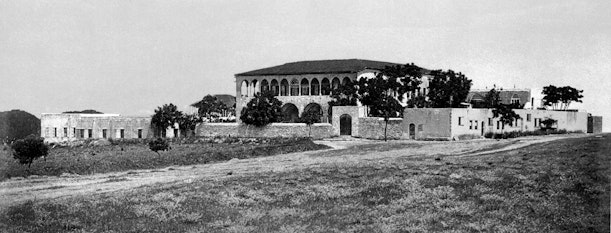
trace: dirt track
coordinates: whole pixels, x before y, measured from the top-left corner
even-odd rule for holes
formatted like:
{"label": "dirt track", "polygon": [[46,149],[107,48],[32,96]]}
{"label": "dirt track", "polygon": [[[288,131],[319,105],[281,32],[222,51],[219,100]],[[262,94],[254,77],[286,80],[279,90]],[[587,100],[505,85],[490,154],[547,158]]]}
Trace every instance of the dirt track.
{"label": "dirt track", "polygon": [[[451,142],[395,141],[386,142],[363,140],[339,141],[317,141],[317,143],[328,145],[334,148],[328,150],[303,152],[241,160],[235,159],[225,162],[192,166],[170,167],[162,169],[146,170],[138,170],[82,176],[60,177],[32,177],[25,179],[11,179],[0,183],[0,208],[30,200],[50,199],[110,192],[137,188],[144,185],[151,185],[162,183],[182,182],[189,183],[196,179],[215,180],[227,178],[230,172],[233,175],[246,175],[250,173],[265,172],[277,172],[319,166],[344,166],[349,164],[370,162],[383,163],[388,160],[400,157],[424,156],[433,158],[437,155],[457,157],[478,155],[516,149],[537,143],[546,142],[569,137],[583,137],[587,135],[564,135],[560,136],[527,137],[507,140],[478,140]],[[372,146],[373,150],[350,150],[356,146]],[[379,151],[374,148],[391,148],[384,151]]]}

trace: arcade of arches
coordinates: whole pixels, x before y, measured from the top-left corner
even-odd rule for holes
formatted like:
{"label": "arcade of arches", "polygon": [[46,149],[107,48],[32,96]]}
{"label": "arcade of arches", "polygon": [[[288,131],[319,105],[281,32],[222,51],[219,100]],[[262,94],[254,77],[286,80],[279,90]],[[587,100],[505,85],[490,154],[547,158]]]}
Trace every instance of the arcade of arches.
{"label": "arcade of arches", "polygon": [[331,90],[339,88],[340,84],[343,85],[350,83],[352,80],[348,77],[344,77],[340,83],[340,78],[336,77],[330,78],[324,78],[320,79],[318,78],[291,78],[271,79],[271,81],[263,78],[259,83],[259,79],[246,80],[240,81],[238,89],[239,91],[238,96],[245,97],[251,97],[257,93],[269,90],[273,92],[275,96],[314,96],[329,95],[331,94]]}
{"label": "arcade of arches", "polygon": [[349,74],[346,76],[342,75],[337,77],[316,77],[310,76],[288,77],[254,77],[238,78],[236,98],[242,99],[238,101],[236,111],[240,111],[250,99],[257,93],[271,91],[278,99],[284,103],[282,107],[282,122],[290,123],[299,122],[300,117],[302,117],[304,113],[314,111],[320,116],[319,122],[329,122],[330,118],[328,108],[328,102],[332,100],[330,97],[331,91],[338,88],[342,85],[350,84],[355,76]]}

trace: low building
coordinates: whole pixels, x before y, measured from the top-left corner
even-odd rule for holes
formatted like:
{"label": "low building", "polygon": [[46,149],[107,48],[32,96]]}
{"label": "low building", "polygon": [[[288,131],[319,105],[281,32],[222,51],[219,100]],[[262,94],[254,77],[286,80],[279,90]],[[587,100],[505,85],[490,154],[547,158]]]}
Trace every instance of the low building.
{"label": "low building", "polygon": [[[54,142],[71,141],[89,139],[131,139],[148,138],[153,137],[153,131],[151,125],[151,116],[122,116],[118,114],[93,114],[71,113],[43,113],[41,116],[41,135],[45,140],[45,142]],[[179,133],[177,129],[168,129],[166,133],[167,137],[173,137]]]}
{"label": "low building", "polygon": [[455,139],[458,138],[475,138],[483,136],[487,133],[499,133],[517,131],[534,131],[542,128],[541,122],[547,119],[557,120],[553,127],[560,130],[575,131],[586,133],[588,124],[588,113],[584,112],[568,111],[535,110],[531,109],[513,109],[521,118],[508,125],[504,124],[497,118],[493,117],[492,109],[458,108],[443,108],[417,109],[409,108],[404,110],[404,117],[403,121],[404,137],[414,139],[441,138]]}

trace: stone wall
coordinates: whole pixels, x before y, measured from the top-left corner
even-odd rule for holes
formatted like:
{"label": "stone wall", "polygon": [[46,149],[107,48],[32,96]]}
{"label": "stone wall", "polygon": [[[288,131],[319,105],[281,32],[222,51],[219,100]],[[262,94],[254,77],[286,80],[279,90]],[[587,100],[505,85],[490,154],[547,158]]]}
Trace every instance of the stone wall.
{"label": "stone wall", "polygon": [[316,123],[311,126],[311,134],[310,131],[310,127],[303,123],[274,123],[261,127],[237,123],[202,123],[197,126],[196,131],[196,136],[209,137],[230,137],[307,137],[309,136],[315,139],[330,138],[333,134],[333,127],[327,123]]}
{"label": "stone wall", "polygon": [[[372,117],[359,117],[358,120],[358,137],[369,139],[384,139],[385,123],[384,118]],[[388,120],[387,133],[387,139],[401,139],[403,134],[402,123],[404,119],[398,118],[392,118]]]}

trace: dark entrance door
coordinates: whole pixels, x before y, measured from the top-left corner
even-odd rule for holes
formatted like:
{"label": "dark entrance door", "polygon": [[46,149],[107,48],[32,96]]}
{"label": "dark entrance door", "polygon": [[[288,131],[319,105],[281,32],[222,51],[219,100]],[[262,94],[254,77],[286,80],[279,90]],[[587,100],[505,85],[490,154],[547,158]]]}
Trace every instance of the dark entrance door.
{"label": "dark entrance door", "polygon": [[340,116],[340,135],[351,135],[351,129],[352,123],[351,116],[346,114]]}
{"label": "dark entrance door", "polygon": [[411,139],[415,139],[415,124],[410,124],[409,127],[409,138]]}
{"label": "dark entrance door", "polygon": [[483,120],[481,123],[481,133],[482,137],[484,134],[484,130],[485,124]]}

